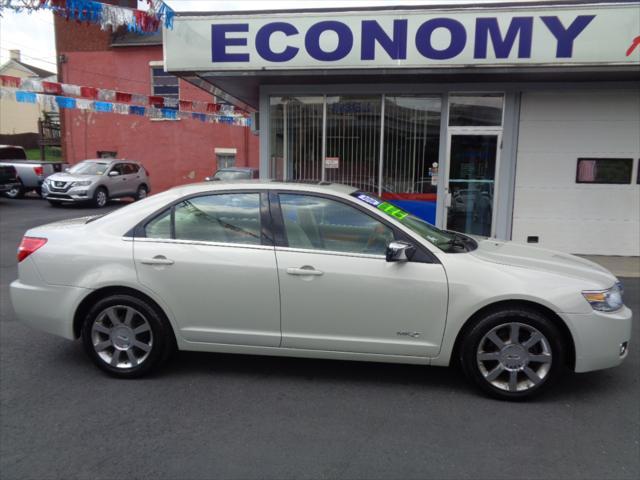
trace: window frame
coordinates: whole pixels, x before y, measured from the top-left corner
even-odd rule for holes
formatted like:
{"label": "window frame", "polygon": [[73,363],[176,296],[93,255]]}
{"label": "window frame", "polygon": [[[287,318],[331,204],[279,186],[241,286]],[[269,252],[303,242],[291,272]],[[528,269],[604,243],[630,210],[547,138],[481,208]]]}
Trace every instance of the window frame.
{"label": "window frame", "polygon": [[[633,166],[634,162],[633,158],[611,157],[578,157],[576,163],[575,183],[582,185],[628,185],[633,184]],[[581,181],[579,178],[580,165],[581,161],[599,161],[597,160],[612,161],[624,161],[629,163],[631,168],[628,181],[624,182],[612,181]]]}
{"label": "window frame", "polygon": [[374,214],[361,205],[349,200],[329,194],[299,190],[277,189],[269,191],[269,202],[273,224],[272,228],[275,247],[292,251],[326,255],[345,256],[376,259],[385,258],[384,255],[317,249],[290,247],[287,240],[285,223],[279,199],[279,194],[290,194],[322,198],[338,202],[355,209],[384,225],[392,231],[395,241],[402,241],[410,243],[417,249],[410,261],[420,263],[441,263],[436,256],[413,237],[394,225],[384,217]]}
{"label": "window frame", "polygon": [[[201,192],[185,196],[175,200],[152,213],[146,217],[124,235],[124,237],[130,237],[134,239],[163,243],[197,244],[201,245],[228,246],[247,248],[274,247],[270,215],[268,203],[268,192],[264,190],[246,189],[240,190],[220,190],[205,192]],[[201,197],[207,197],[215,195],[229,195],[231,194],[259,194],[260,221],[260,228],[261,232],[259,244],[249,244],[226,242],[180,239],[175,238],[175,207],[185,201]],[[171,218],[171,238],[157,238],[147,237],[146,232],[147,225],[165,214],[169,211]]]}

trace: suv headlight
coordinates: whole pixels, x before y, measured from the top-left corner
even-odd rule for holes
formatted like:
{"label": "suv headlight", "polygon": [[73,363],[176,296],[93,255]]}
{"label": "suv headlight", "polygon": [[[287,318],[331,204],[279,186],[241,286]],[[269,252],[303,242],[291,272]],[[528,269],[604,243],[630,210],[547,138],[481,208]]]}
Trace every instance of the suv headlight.
{"label": "suv headlight", "polygon": [[92,184],[92,182],[91,180],[88,180],[84,181],[77,181],[73,182],[71,186],[73,187],[84,186],[88,186]]}
{"label": "suv headlight", "polygon": [[607,290],[599,291],[583,291],[582,294],[584,297],[590,304],[594,310],[606,312],[612,312],[620,309],[623,305],[623,290],[621,282],[614,285],[614,286]]}

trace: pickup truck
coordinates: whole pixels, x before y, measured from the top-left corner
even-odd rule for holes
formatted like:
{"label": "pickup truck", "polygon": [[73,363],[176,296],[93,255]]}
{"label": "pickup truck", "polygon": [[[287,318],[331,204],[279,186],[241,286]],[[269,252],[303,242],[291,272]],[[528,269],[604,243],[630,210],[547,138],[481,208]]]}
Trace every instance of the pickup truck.
{"label": "pickup truck", "polygon": [[0,193],[6,192],[18,187],[19,183],[15,167],[8,165],[0,165]]}
{"label": "pickup truck", "polygon": [[42,184],[45,178],[52,174],[64,171],[66,164],[62,162],[51,162],[31,161],[26,159],[26,154],[23,148],[14,146],[4,145],[0,145],[0,165],[6,165],[13,166],[17,173],[18,179],[18,183],[3,194],[10,198],[20,198],[26,193],[30,191],[34,191],[40,195]]}

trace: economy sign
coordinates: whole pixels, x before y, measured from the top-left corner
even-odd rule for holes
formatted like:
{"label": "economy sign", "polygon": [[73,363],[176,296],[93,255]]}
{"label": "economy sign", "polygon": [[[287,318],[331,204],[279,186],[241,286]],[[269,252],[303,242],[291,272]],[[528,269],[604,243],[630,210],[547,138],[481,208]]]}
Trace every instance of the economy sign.
{"label": "economy sign", "polygon": [[446,11],[427,10],[288,13],[250,15],[176,16],[173,30],[164,30],[165,68],[170,71],[268,70],[281,69],[324,69],[411,68],[523,65],[559,65],[636,64],[640,63],[640,48],[633,48],[640,40],[640,3],[625,5],[593,6],[589,8],[549,7],[545,8],[465,9]]}

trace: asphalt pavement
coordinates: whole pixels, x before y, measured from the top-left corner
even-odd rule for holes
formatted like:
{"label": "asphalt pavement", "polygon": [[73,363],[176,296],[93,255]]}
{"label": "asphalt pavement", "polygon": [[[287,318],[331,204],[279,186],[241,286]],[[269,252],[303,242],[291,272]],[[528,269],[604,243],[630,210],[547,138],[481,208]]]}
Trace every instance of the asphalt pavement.
{"label": "asphalt pavement", "polygon": [[[0,475],[1,479],[150,478],[155,479],[244,478],[527,479],[640,479],[640,330],[635,327],[627,361],[619,368],[583,374],[568,374],[542,398],[526,403],[508,403],[489,399],[474,391],[456,369],[402,365],[179,352],[159,374],[139,380],[117,380],[104,375],[85,357],[79,342],[72,342],[33,330],[15,320],[7,287],[17,277],[15,252],[21,236],[30,227],[70,217],[93,214],[96,210],[80,208],[53,208],[40,199],[11,200],[0,197]],[[640,279],[625,279],[626,303],[636,312],[640,312]]]}

